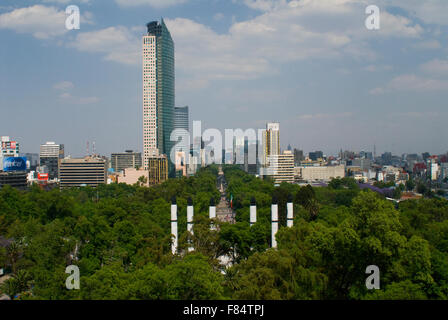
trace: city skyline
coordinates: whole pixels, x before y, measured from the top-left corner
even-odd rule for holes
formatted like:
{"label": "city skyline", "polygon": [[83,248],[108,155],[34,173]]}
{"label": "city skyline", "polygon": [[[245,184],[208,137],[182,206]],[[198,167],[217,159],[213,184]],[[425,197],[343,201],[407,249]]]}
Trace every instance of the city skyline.
{"label": "city skyline", "polygon": [[[318,6],[314,0],[298,6],[296,1],[240,1],[226,2],[184,1],[177,5],[159,7],[157,1],[123,2],[108,2],[107,19],[101,12],[104,1],[71,1],[81,9],[81,31],[66,31],[64,27],[66,1],[5,1],[0,8],[0,36],[12,46],[1,48],[0,106],[5,117],[0,118],[0,135],[10,136],[21,143],[21,152],[37,152],[44,141],[57,141],[66,145],[66,153],[75,156],[85,155],[85,142],[96,142],[98,153],[106,155],[128,149],[142,151],[141,107],[141,38],[145,33],[144,24],[163,16],[176,44],[176,107],[190,105],[191,119],[203,121],[203,128],[262,128],[268,122],[279,122],[282,128],[281,145],[283,150],[288,145],[307,151],[322,150],[327,154],[337,154],[339,150],[372,151],[375,144],[378,154],[389,151],[395,154],[429,152],[433,154],[445,154],[447,147],[442,137],[448,137],[446,101],[448,88],[446,23],[440,15],[448,5],[439,1],[427,1],[425,8],[413,1],[396,1],[392,7],[385,1],[378,1],[382,14],[382,28],[375,33],[364,28],[364,7],[361,1],[346,1],[338,6],[328,3]],[[312,22],[314,16],[320,25]]]}

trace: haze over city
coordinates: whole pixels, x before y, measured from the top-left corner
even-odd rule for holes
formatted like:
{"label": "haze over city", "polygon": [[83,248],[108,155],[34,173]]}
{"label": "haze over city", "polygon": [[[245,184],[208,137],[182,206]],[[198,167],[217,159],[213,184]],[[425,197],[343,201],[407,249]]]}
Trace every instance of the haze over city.
{"label": "haze over city", "polygon": [[[448,67],[446,1],[392,1],[379,0],[374,3],[381,8],[381,30],[367,30],[364,26],[366,1],[351,0],[334,2],[249,0],[218,1],[182,0],[163,1],[149,0],[131,1],[63,0],[21,1],[5,0],[0,7],[0,36],[5,44],[0,47],[0,134],[9,135],[20,141],[22,152],[38,152],[40,144],[50,140],[66,144],[66,154],[84,156],[87,141],[95,141],[98,154],[106,154],[131,149],[142,151],[142,107],[141,37],[145,34],[146,23],[163,17],[173,37],[176,57],[176,106],[190,106],[191,120],[201,120],[204,128],[263,128],[268,121],[279,122],[281,127],[281,145],[284,149],[290,144],[305,151],[322,150],[327,154],[336,154],[340,149],[373,151],[374,144],[379,154],[388,150],[396,154],[430,152],[438,155],[447,151],[445,138],[448,134],[446,102],[448,89]],[[65,7],[70,4],[78,4],[82,16],[80,30],[65,30]]]}

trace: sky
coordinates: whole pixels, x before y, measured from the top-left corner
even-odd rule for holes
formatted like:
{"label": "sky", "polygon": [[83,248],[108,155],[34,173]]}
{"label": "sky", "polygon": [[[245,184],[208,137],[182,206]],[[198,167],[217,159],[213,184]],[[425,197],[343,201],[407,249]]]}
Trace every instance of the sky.
{"label": "sky", "polygon": [[[105,155],[130,149],[142,151],[142,100],[141,39],[146,30],[145,24],[163,17],[175,42],[176,68],[176,106],[189,105],[191,120],[202,121],[202,128],[233,129],[264,128],[267,122],[280,122],[281,147],[293,146],[306,152],[321,150],[327,155],[336,154],[339,150],[372,151],[376,144],[377,155],[388,150],[396,154],[429,152],[437,155],[448,151],[448,0],[129,0],[0,0],[0,135],[7,135],[20,143],[22,152],[38,153],[40,144],[50,141],[65,144],[66,155],[83,156],[86,152],[86,142],[95,142],[97,153]],[[67,30],[65,9],[69,5],[78,5],[81,15],[80,30]],[[380,30],[366,29],[366,9],[371,4],[380,8]]]}

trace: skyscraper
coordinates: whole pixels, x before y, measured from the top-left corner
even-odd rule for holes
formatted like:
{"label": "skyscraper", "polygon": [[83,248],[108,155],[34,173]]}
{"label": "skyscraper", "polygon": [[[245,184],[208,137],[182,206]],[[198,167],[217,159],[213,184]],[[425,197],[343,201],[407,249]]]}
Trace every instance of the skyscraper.
{"label": "skyscraper", "polygon": [[175,107],[174,112],[175,117],[174,118],[174,129],[183,129],[187,131],[189,131],[189,108],[190,107],[187,106],[183,107]]}
{"label": "skyscraper", "polygon": [[269,166],[269,156],[275,156],[280,155],[280,146],[279,127],[279,123],[267,123],[266,129],[263,133],[263,145],[264,165]]}
{"label": "skyscraper", "polygon": [[149,170],[148,158],[162,154],[166,154],[169,159],[171,149],[173,144],[170,140],[170,136],[174,126],[175,84],[175,73],[174,42],[162,18],[160,24],[157,20],[147,24],[147,33],[143,38],[143,131],[144,169]]}
{"label": "skyscraper", "polygon": [[174,110],[174,130],[181,129],[181,130],[185,130],[189,134],[185,133],[186,137],[185,138],[182,134],[182,139],[186,142],[184,145],[180,143],[177,143],[176,148],[175,147],[176,152],[184,152],[186,156],[189,153],[190,149],[189,130],[189,108],[190,107],[187,106],[183,107],[175,107]]}

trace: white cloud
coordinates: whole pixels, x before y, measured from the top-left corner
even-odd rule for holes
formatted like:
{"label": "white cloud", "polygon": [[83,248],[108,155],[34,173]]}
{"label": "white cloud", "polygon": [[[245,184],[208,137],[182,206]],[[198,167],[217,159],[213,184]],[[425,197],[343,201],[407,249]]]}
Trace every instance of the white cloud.
{"label": "white cloud", "polygon": [[448,11],[448,1],[444,0],[396,0],[392,1],[388,0],[377,0],[383,7],[392,6],[399,7],[406,10],[413,17],[419,18],[424,22],[429,24],[448,25],[447,13]]}
{"label": "white cloud", "polygon": [[[68,31],[65,26],[66,16],[65,10],[60,10],[54,7],[50,7],[42,5],[36,5],[17,9],[1,14],[0,15],[0,29],[11,29],[18,33],[32,34],[35,38],[42,39],[48,39],[63,35]],[[93,14],[88,11],[81,12],[81,24],[93,24]]]}
{"label": "white cloud", "polygon": [[273,0],[244,0],[244,4],[253,9],[263,11],[269,11],[276,7],[277,3],[277,1]]}
{"label": "white cloud", "polygon": [[446,60],[434,59],[420,66],[420,67],[424,72],[435,75],[448,75],[448,60]]}
{"label": "white cloud", "polygon": [[70,104],[82,105],[98,103],[101,100],[97,97],[80,97],[74,96],[70,93],[66,92],[59,95],[59,98],[65,102],[63,103]]}
{"label": "white cloud", "polygon": [[157,8],[163,8],[171,6],[173,6],[185,3],[189,0],[115,0],[116,3],[121,6],[126,7],[142,6],[145,5],[151,6]]}
{"label": "white cloud", "polygon": [[364,71],[373,72],[385,71],[389,71],[393,69],[393,67],[389,65],[369,65],[363,68]]}
{"label": "white cloud", "polygon": [[224,14],[220,13],[216,13],[213,17],[214,20],[216,21],[220,21],[225,18]]}
{"label": "white cloud", "polygon": [[442,46],[439,41],[435,40],[428,40],[426,41],[422,41],[417,43],[413,45],[413,48],[427,50],[433,50],[442,48]]}
{"label": "white cloud", "polygon": [[88,3],[91,1],[89,0],[41,0],[45,3],[52,3],[67,4],[71,4],[76,1],[82,3]]}
{"label": "white cloud", "polygon": [[376,95],[393,92],[428,92],[441,91],[448,90],[448,81],[445,81],[436,79],[420,77],[416,75],[412,74],[404,74],[406,75],[401,75],[394,78],[384,87],[379,87],[374,89],[370,91],[371,94]]}
{"label": "white cloud", "polygon": [[34,5],[34,6],[16,9],[12,11],[0,15],[0,28],[13,30],[19,33],[27,33],[32,34],[35,38],[44,39],[62,35],[67,32],[65,25],[66,16],[65,11],[59,10],[53,7],[48,7],[41,5]]}
{"label": "white cloud", "polygon": [[413,24],[412,20],[402,16],[396,16],[384,11],[381,14],[381,28],[379,34],[383,36],[386,35],[392,37],[408,37],[412,38],[421,36],[424,30],[419,24]]}
{"label": "white cloud", "polygon": [[72,82],[68,81],[61,81],[61,82],[54,84],[53,88],[58,90],[65,91],[69,90],[74,88],[74,84]]}
{"label": "white cloud", "polygon": [[210,28],[189,19],[179,18],[166,21],[176,44],[176,66],[190,78],[189,85],[203,88],[207,82],[203,79],[253,79],[278,72],[280,64],[309,59],[337,59],[352,58],[370,61],[376,58],[375,50],[369,47],[369,39],[376,37],[401,37],[412,38],[419,37],[424,30],[407,18],[383,12],[381,32],[369,32],[364,25],[363,2],[352,0],[320,1],[314,0],[304,0],[296,2],[260,0],[254,1],[235,0],[242,1],[250,7],[262,11],[260,15],[248,20],[233,23],[226,34],[218,34]]}
{"label": "white cloud", "polygon": [[82,52],[99,53],[104,54],[106,60],[127,64],[137,64],[141,58],[141,41],[134,31],[122,26],[115,27],[110,27],[95,31],[79,33],[74,41],[69,44],[70,47],[73,47]]}
{"label": "white cloud", "polygon": [[441,115],[437,112],[415,112],[411,111],[409,112],[399,112],[391,113],[390,116],[397,117],[419,118],[434,117],[438,117]]}
{"label": "white cloud", "polygon": [[344,112],[340,113],[325,113],[309,114],[299,115],[298,118],[300,120],[315,120],[328,119],[345,118],[352,117],[354,113],[348,112]]}

